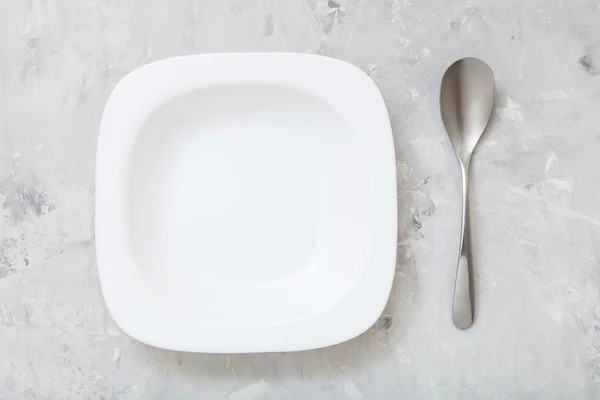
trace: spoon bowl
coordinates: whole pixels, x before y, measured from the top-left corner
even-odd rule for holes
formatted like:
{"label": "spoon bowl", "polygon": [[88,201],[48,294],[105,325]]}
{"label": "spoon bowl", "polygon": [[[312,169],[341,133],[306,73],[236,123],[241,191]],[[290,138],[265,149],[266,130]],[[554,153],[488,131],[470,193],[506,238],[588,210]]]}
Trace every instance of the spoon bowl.
{"label": "spoon bowl", "polygon": [[454,324],[460,329],[467,329],[473,323],[473,293],[471,239],[469,209],[469,167],[471,158],[477,144],[490,120],[494,102],[494,78],[491,69],[481,60],[474,58],[464,58],[453,63],[447,70],[442,79],[440,95],[440,105],[442,121],[459,160],[461,168],[463,195],[460,252],[457,270],[452,316]]}
{"label": "spoon bowl", "polygon": [[494,78],[491,69],[481,60],[474,58],[464,58],[453,63],[444,74],[441,85],[440,104],[442,119],[451,142],[461,162],[467,164],[470,156],[473,152],[489,121],[493,107],[494,99]]}

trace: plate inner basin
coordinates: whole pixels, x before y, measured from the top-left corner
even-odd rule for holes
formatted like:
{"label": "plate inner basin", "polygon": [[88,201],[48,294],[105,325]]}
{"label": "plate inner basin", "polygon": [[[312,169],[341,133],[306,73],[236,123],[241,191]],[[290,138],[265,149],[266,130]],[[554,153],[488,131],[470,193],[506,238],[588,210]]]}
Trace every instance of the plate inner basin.
{"label": "plate inner basin", "polygon": [[191,318],[214,324],[263,325],[307,317],[339,299],[356,283],[368,258],[371,239],[368,166],[355,135],[338,112],[317,96],[294,88],[274,85],[240,84],[200,89],[172,99],[155,111],[141,128],[132,155],[128,185],[129,235],[136,264],[145,279],[144,285],[168,307]]}

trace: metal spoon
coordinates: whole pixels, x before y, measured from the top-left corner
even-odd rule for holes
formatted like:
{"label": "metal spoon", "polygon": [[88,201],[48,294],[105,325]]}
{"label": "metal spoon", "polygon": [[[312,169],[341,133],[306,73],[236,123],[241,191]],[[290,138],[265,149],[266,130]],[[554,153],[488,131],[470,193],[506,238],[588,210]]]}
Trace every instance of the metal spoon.
{"label": "metal spoon", "polygon": [[472,154],[489,121],[494,101],[494,78],[491,69],[481,60],[474,58],[464,58],[453,63],[444,74],[441,85],[440,100],[441,116],[448,135],[457,155],[461,167],[463,195],[460,254],[457,270],[452,315],[453,322],[458,329],[465,329],[470,327],[473,321],[473,291],[471,242],[469,208],[469,166]]}

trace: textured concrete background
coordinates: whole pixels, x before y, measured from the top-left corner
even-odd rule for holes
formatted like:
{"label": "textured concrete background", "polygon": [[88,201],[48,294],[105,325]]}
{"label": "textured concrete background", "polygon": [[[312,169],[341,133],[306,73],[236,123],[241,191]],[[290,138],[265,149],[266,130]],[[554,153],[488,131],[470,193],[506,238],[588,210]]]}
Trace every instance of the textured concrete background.
{"label": "textured concrete background", "polygon": [[[0,199],[2,218],[0,226],[0,398],[194,399],[454,399],[600,399],[600,5],[597,1],[531,0],[480,1],[446,0],[188,0],[0,0]],[[106,312],[98,284],[91,222],[93,214],[95,142],[102,110],[110,91],[127,72],[148,62],[172,56],[208,52],[277,50],[324,54],[352,62],[368,72],[384,94],[392,120],[397,148],[400,226],[399,253],[395,286],[385,314],[370,331],[348,343],[312,352],[232,356],[181,354],[146,347],[122,334]],[[460,200],[459,169],[439,118],[438,89],[443,70],[457,57],[475,55],[488,62],[496,74],[498,91],[495,118],[473,162],[477,319],[473,328],[463,333],[452,327],[450,313],[458,240]]]}

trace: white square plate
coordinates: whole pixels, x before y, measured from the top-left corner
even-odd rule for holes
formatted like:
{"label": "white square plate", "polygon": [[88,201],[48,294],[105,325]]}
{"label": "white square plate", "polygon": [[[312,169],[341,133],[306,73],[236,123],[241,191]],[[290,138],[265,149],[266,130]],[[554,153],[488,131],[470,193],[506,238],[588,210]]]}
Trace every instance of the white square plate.
{"label": "white square plate", "polygon": [[150,345],[175,350],[216,353],[290,351],[318,348],[351,339],[368,329],[381,314],[390,293],[395,265],[397,225],[395,159],[391,128],[384,101],[374,82],[361,70],[345,62],[320,56],[278,53],[249,53],[184,56],[152,63],[133,71],[118,84],[106,106],[99,133],[96,179],[96,242],[100,281],[108,309],[119,326],[131,336]]}

